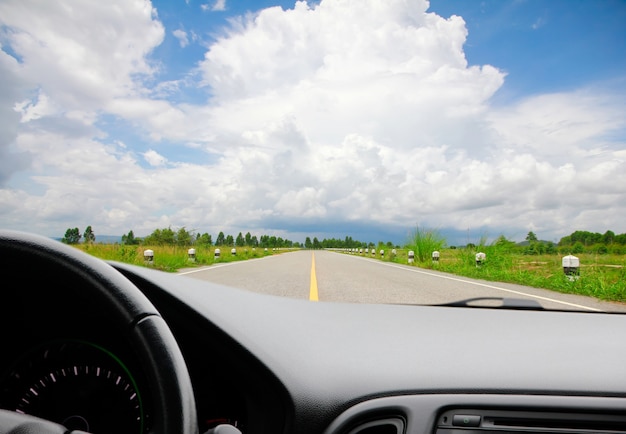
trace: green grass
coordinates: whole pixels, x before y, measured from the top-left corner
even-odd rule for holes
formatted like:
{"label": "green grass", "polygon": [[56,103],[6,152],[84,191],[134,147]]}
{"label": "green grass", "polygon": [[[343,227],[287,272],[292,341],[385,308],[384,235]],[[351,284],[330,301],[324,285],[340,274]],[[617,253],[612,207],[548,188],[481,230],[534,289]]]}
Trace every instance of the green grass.
{"label": "green grass", "polygon": [[[417,255],[412,265],[422,268],[436,270],[462,276],[490,281],[505,282],[552,290],[560,292],[590,296],[602,300],[626,303],[626,255],[613,255],[579,254],[580,264],[580,276],[573,280],[568,279],[562,268],[562,255],[523,255],[501,246],[482,246],[478,249],[486,254],[486,261],[480,266],[476,265],[475,257],[476,249],[440,249],[440,260],[436,263],[429,257],[419,261]],[[391,250],[385,252],[384,257],[376,256],[379,260],[408,264],[408,249],[396,249],[396,256],[392,255]]]}
{"label": "green grass", "polygon": [[[106,260],[116,261],[141,266],[146,266],[164,271],[174,272],[184,268],[201,266],[258,258],[286,251],[288,249],[277,250],[258,248],[249,248],[240,247],[236,249],[236,255],[231,253],[231,247],[220,247],[220,257],[215,256],[216,246],[206,247],[202,246],[194,247],[196,252],[194,261],[189,259],[188,247],[168,246],[133,246],[113,244],[80,244],[73,246],[93,256]],[[149,249],[154,251],[153,262],[145,262],[144,251]]]}

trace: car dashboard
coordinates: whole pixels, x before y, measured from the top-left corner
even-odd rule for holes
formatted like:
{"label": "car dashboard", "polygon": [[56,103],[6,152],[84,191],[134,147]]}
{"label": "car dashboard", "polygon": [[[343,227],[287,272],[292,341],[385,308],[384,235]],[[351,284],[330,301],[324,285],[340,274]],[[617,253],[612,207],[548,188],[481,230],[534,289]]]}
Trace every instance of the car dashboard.
{"label": "car dashboard", "polygon": [[[305,433],[309,434],[461,434],[518,432],[541,433],[626,433],[626,316],[616,314],[511,310],[456,307],[328,303],[269,296],[200,281],[188,277],[110,261],[105,269],[126,279],[146,297],[170,329],[184,359],[192,385],[198,432],[218,432],[216,427],[228,425],[245,434]],[[0,408],[53,419],[73,429],[91,432],[144,433],[157,432],[155,391],[125,327],[117,325],[90,292],[91,276],[69,270],[5,246],[3,272],[11,284],[4,284],[0,313],[3,351],[0,360]],[[82,407],[84,413],[64,413],[64,406]],[[111,426],[110,414],[122,415]]]}

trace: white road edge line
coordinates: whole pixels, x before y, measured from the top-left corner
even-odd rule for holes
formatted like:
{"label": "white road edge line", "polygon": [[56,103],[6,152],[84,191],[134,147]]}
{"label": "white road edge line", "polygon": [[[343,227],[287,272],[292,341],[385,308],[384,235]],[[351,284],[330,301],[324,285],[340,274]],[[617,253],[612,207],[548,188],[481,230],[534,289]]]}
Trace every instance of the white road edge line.
{"label": "white road edge line", "polygon": [[[598,312],[604,312],[603,310],[589,307],[573,303],[558,300],[546,297],[530,294],[519,291],[498,287],[493,285],[485,284],[448,276],[436,274],[421,270],[409,268],[403,266],[377,261],[375,261],[381,265],[404,270],[421,274],[425,274],[430,276],[484,287],[514,294],[521,295],[546,301],[586,310]],[[239,264],[241,261],[232,262],[204,267],[194,270],[178,273],[181,275],[189,274]],[[260,260],[268,258],[272,256],[246,260],[245,262]],[[369,259],[367,258],[355,257],[362,259]]]}
{"label": "white road edge line", "polygon": [[546,297],[526,293],[518,291],[499,287],[492,285],[475,282],[443,275],[436,274],[421,270],[413,269],[388,263],[378,262],[382,265],[401,269],[412,272],[429,275],[430,276],[461,282],[498,290],[519,295],[521,295],[538,299],[581,309],[598,312],[604,312],[603,310],[568,302],[558,300]]}
{"label": "white road edge line", "polygon": [[260,260],[268,258],[272,256],[266,256],[268,257],[256,258],[249,259],[242,261],[236,261],[220,264],[207,266],[192,270],[177,273],[178,275],[182,275],[191,274],[199,272],[211,270],[224,267],[243,263],[248,262]]}

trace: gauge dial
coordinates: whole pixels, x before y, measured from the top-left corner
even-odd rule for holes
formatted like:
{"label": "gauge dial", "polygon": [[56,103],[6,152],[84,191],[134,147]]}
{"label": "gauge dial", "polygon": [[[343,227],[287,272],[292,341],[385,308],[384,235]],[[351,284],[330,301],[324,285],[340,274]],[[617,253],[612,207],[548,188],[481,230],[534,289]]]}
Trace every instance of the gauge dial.
{"label": "gauge dial", "polygon": [[121,360],[110,352],[96,345],[80,341],[57,341],[46,345],[31,352],[12,370],[2,384],[3,407],[18,412],[36,416],[59,423],[71,430],[83,430],[94,434],[117,433],[139,434],[145,431],[145,417],[140,397],[135,381]]}

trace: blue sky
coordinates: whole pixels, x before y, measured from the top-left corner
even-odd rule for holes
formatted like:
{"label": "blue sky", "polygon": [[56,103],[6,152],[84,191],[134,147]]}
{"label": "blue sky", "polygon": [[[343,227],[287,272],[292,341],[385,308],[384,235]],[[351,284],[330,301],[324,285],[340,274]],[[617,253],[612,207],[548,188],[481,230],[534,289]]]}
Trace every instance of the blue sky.
{"label": "blue sky", "polygon": [[325,0],[317,2],[116,0],[109,3],[70,1],[64,6],[32,0],[7,0],[0,4],[0,174],[0,226],[61,237],[67,228],[92,226],[99,234],[148,234],[158,227],[185,228],[198,232],[270,234],[302,242],[307,235],[402,243],[416,225],[440,229],[453,245],[501,235],[520,242],[531,229],[541,238],[555,241],[576,230],[626,232],[626,2],[614,0],[431,0]]}
{"label": "blue sky", "polygon": [[556,0],[551,1],[537,0],[504,1],[488,0],[478,2],[436,0],[431,2],[430,10],[445,16],[456,14],[464,17],[469,32],[464,50],[469,62],[473,64],[493,64],[508,72],[507,79],[501,91],[509,91],[514,98],[535,93],[573,90],[582,86],[623,76],[626,69],[626,6],[623,1]]}
{"label": "blue sky", "polygon": [[[471,1],[461,0],[432,0],[428,10],[447,18],[457,14],[464,18],[469,33],[463,50],[470,64],[494,64],[508,73],[506,82],[501,91],[507,91],[518,97],[532,93],[571,90],[595,81],[609,80],[622,76],[626,70],[626,6],[622,0],[518,0],[514,1],[492,0]],[[201,39],[181,49],[180,42],[172,32],[166,34],[164,43],[155,50],[155,57],[168,59],[165,77],[173,79],[185,74],[203,58],[206,45],[212,43],[228,24],[229,19],[270,7],[293,8],[295,1],[241,1],[224,3],[224,9],[209,11],[212,3],[191,1],[182,6],[183,1],[165,1],[152,2],[159,12],[159,17],[167,28],[186,31],[191,42],[193,32]],[[192,101],[197,94],[188,95]]]}

